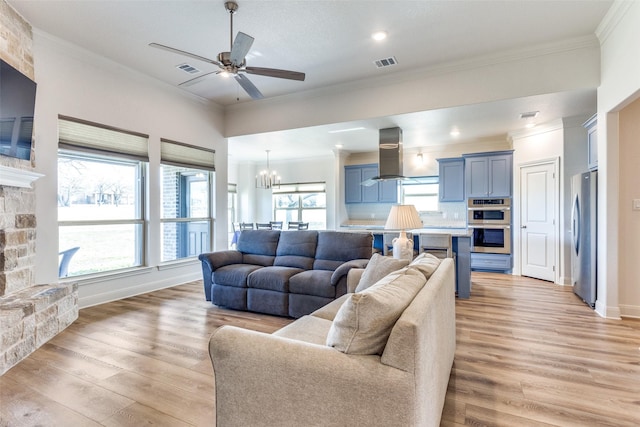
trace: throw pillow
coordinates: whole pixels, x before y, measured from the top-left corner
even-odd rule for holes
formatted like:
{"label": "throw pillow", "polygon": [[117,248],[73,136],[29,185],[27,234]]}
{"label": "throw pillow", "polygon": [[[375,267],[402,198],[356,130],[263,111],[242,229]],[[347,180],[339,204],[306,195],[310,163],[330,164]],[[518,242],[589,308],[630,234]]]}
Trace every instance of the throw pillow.
{"label": "throw pillow", "polygon": [[355,292],[360,292],[368,288],[390,273],[401,269],[409,264],[409,260],[403,259],[397,259],[381,255],[376,253],[372,256],[367,265],[355,290]]}
{"label": "throw pillow", "polygon": [[407,268],[388,275],[372,286],[362,292],[351,294],[338,311],[331,326],[327,337],[326,344],[344,353],[351,354],[371,355],[382,354],[393,327],[404,311],[424,285],[425,281],[423,274],[415,270]]}
{"label": "throw pillow", "polygon": [[412,261],[409,265],[410,268],[415,269],[422,273],[427,281],[433,273],[438,267],[441,262],[441,260],[433,255],[428,253],[422,253]]}

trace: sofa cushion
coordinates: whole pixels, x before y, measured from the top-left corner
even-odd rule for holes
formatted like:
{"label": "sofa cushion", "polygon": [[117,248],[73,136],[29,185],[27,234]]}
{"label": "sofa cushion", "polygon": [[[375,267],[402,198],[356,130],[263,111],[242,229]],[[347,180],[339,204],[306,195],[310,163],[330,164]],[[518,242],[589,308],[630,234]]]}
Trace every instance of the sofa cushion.
{"label": "sofa cushion", "polygon": [[326,320],[333,321],[336,315],[340,308],[349,297],[349,294],[345,294],[332,301],[326,305],[311,313],[311,316],[319,317]]}
{"label": "sofa cushion", "polygon": [[351,294],[338,311],[333,322],[327,338],[326,344],[342,352],[350,354],[363,354],[367,355],[382,354],[387,341],[393,327],[400,316],[426,282],[424,275],[418,271],[407,267],[386,276],[375,284],[362,292]]}
{"label": "sofa cushion", "polygon": [[340,266],[344,262],[356,259],[369,259],[372,254],[372,235],[369,233],[358,233],[327,231],[322,231],[318,233],[318,241],[313,268],[319,270],[334,270]]}
{"label": "sofa cushion", "polygon": [[317,317],[306,315],[304,315],[294,322],[284,327],[273,333],[273,335],[281,337],[310,343],[320,345],[325,345],[327,335],[331,326],[331,321]]}
{"label": "sofa cushion", "polygon": [[397,259],[375,253],[377,254],[373,254],[364,271],[359,283],[354,292],[359,292],[364,290],[371,286],[390,273],[401,269],[405,267],[409,264],[409,260],[403,259]]}
{"label": "sofa cushion", "polygon": [[219,285],[237,287],[243,288],[247,287],[247,277],[253,272],[264,267],[259,265],[247,264],[234,264],[222,267],[215,270],[212,274],[212,282]]}
{"label": "sofa cushion", "polygon": [[259,269],[253,272],[248,276],[247,283],[247,287],[284,292],[289,292],[289,281],[291,277],[305,270],[298,268],[274,266],[268,266]]}
{"label": "sofa cushion", "polygon": [[275,258],[280,235],[280,231],[274,230],[243,230],[238,238],[237,250],[243,253],[243,263],[248,264],[255,264],[265,266],[273,264]]}
{"label": "sofa cushion", "polygon": [[331,285],[331,279],[333,272],[326,270],[308,270],[298,273],[289,279],[289,292],[298,294],[302,294],[334,298],[336,295],[336,290],[335,286]]}
{"label": "sofa cushion", "polygon": [[280,237],[277,248],[276,257],[273,265],[277,266],[294,267],[306,270],[312,269],[316,250],[318,235],[318,231],[282,231]]}
{"label": "sofa cushion", "polygon": [[410,268],[415,269],[422,273],[425,277],[426,280],[428,280],[441,263],[441,259],[440,259],[429,253],[422,253],[412,261],[409,265]]}

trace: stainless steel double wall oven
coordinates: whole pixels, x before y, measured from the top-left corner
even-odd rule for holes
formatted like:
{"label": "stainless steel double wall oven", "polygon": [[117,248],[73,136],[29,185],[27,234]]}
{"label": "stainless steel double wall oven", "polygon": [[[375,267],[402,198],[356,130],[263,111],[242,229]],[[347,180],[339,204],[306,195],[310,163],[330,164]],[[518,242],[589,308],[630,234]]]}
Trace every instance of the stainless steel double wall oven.
{"label": "stainless steel double wall oven", "polygon": [[472,246],[472,252],[482,253],[511,254],[511,198],[470,198],[468,201],[468,227],[473,229]]}

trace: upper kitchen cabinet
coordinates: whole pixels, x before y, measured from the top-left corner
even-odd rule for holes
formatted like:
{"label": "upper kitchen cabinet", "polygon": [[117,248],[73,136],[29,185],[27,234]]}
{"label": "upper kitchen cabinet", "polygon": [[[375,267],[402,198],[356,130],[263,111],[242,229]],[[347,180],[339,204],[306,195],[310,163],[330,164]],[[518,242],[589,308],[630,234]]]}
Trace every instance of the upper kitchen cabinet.
{"label": "upper kitchen cabinet", "polygon": [[464,178],[465,159],[458,157],[460,158],[447,158],[437,159],[439,164],[439,202],[456,202],[465,200],[464,187]]}
{"label": "upper kitchen cabinet", "polygon": [[587,130],[587,138],[588,168],[591,172],[598,169],[598,154],[597,145],[598,141],[597,136],[597,114],[594,114],[591,118],[586,121],[583,125]]}
{"label": "upper kitchen cabinet", "polygon": [[378,168],[376,164],[368,164],[366,165],[357,165],[345,166],[345,203],[397,203],[398,188],[397,181],[393,180],[385,181],[381,181],[369,186],[362,185],[362,182],[374,177],[378,175]]}
{"label": "upper kitchen cabinet", "polygon": [[466,197],[511,197],[512,193],[512,151],[502,151],[501,152],[470,154],[464,154],[465,185]]}

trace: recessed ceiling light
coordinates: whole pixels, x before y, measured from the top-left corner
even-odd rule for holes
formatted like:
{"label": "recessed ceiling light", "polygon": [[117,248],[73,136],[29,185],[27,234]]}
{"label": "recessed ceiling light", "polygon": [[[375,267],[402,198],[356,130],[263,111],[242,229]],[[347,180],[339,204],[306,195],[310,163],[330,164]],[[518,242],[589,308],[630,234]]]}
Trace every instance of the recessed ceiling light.
{"label": "recessed ceiling light", "polygon": [[531,128],[535,127],[535,123],[527,123],[525,126],[525,128]]}
{"label": "recessed ceiling light", "polygon": [[343,148],[343,145],[341,144],[335,144],[335,147],[339,149]]}
{"label": "recessed ceiling light", "polygon": [[452,137],[456,137],[460,135],[460,131],[457,129],[453,129],[450,133],[450,134]]}
{"label": "recessed ceiling light", "polygon": [[387,38],[387,34],[388,35],[386,31],[376,31],[378,32],[374,32],[371,36],[374,40],[379,41],[381,41]]}

